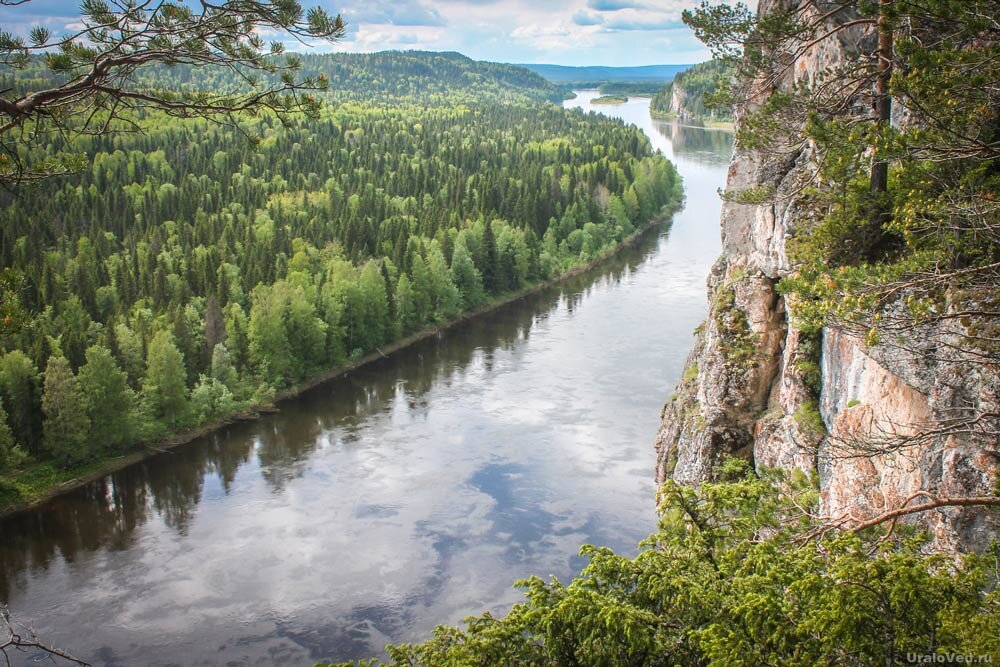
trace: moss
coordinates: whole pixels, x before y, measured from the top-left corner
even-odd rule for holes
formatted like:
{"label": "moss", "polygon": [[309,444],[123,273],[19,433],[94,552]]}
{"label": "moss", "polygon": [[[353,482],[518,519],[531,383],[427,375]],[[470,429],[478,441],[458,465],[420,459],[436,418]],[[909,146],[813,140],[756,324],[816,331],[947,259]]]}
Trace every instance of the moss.
{"label": "moss", "polygon": [[727,283],[716,291],[712,316],[720,335],[721,350],[727,362],[744,370],[749,370],[756,365],[758,338],[752,331],[745,313],[736,306],[735,290],[732,284]]}
{"label": "moss", "polygon": [[699,373],[699,369],[697,363],[693,363],[686,368],[683,375],[682,380],[683,383],[691,382],[697,378]]}
{"label": "moss", "polygon": [[708,423],[703,414],[701,404],[697,399],[693,398],[684,411],[683,415],[685,427],[690,429],[695,433],[700,433],[707,429]]}
{"label": "moss", "polygon": [[798,373],[802,381],[812,392],[815,398],[819,395],[822,385],[822,374],[820,364],[821,344],[818,332],[812,332],[806,333],[800,332],[799,342],[796,356],[793,362],[793,367]]}
{"label": "moss", "polygon": [[860,404],[860,401],[856,399],[851,399],[847,405],[847,409],[852,408]]}
{"label": "moss", "polygon": [[802,404],[796,411],[793,416],[796,423],[803,431],[819,436],[826,434],[826,428],[819,410],[818,402],[811,401]]}
{"label": "moss", "polygon": [[670,457],[669,457],[664,466],[665,477],[668,479],[672,478],[678,461],[675,450]]}
{"label": "moss", "polygon": [[734,284],[743,281],[747,277],[747,273],[746,268],[742,266],[738,266],[728,272],[728,280],[729,284]]}

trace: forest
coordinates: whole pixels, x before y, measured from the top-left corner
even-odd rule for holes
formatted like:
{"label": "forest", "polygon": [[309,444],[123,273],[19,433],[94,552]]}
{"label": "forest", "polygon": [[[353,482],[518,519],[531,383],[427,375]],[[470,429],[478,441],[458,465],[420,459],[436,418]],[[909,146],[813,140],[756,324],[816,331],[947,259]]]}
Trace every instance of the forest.
{"label": "forest", "polygon": [[735,69],[732,64],[719,60],[708,60],[678,74],[670,84],[656,92],[650,106],[650,112],[654,117],[669,118],[679,110],[671,110],[671,101],[676,86],[681,92],[683,101],[683,112],[695,120],[705,120],[726,121],[732,119],[732,109],[724,104],[713,104],[713,99],[720,91],[720,85],[733,76]]}
{"label": "forest", "polygon": [[[370,56],[318,56],[305,59],[303,69],[329,72],[334,83],[317,118],[296,117],[285,123],[267,113],[234,126],[147,112],[143,132],[77,137],[71,145],[49,144],[46,154],[73,151],[91,156],[86,167],[74,175],[0,192],[6,222],[0,235],[0,263],[5,268],[6,314],[0,361],[0,468],[17,469],[45,460],[51,468],[70,468],[268,402],[279,393],[429,326],[434,326],[600,257],[680,198],[680,182],[673,168],[634,126],[557,107],[561,92],[535,75],[511,66],[481,64],[450,54],[389,53]],[[213,73],[176,67],[148,73],[149,86],[220,86]],[[29,88],[47,76],[39,63],[0,85]],[[16,481],[5,481],[5,501],[18,500]]]}

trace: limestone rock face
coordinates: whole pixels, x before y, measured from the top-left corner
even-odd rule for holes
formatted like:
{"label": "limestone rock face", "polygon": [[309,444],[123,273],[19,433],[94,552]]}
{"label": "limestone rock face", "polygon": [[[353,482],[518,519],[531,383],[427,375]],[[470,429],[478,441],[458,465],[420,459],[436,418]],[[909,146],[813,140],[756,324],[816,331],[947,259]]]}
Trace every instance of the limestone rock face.
{"label": "limestone rock face", "polygon": [[[682,380],[664,408],[657,441],[657,479],[693,484],[710,478],[714,467],[726,454],[750,459],[758,468],[775,467],[819,473],[822,513],[862,520],[899,506],[918,491],[944,495],[991,495],[998,471],[998,443],[983,442],[982,437],[917,438],[912,447],[879,451],[878,443],[930,431],[969,404],[998,410],[1000,389],[997,370],[949,364],[916,345],[907,350],[881,345],[870,348],[855,334],[829,328],[819,337],[807,337],[791,326],[777,284],[792,271],[787,248],[799,218],[792,195],[809,172],[814,157],[808,148],[779,157],[759,155],[737,146],[728,171],[727,190],[772,187],[777,203],[754,205],[725,202],[721,215],[722,253],[708,280],[709,317],[699,331]],[[945,508],[910,518],[932,532],[936,546],[947,549],[979,549],[1000,534],[998,515],[973,508]],[[848,50],[858,48],[872,35],[852,29],[807,51],[794,65],[777,89],[841,63]],[[791,4],[798,0],[761,0],[760,11]],[[921,339],[947,340],[948,331],[936,330]],[[859,455],[858,442],[869,448]]]}
{"label": "limestone rock face", "polygon": [[686,110],[688,97],[687,92],[681,85],[672,86],[671,98],[669,106],[669,113],[673,114],[679,118],[684,119],[687,114]]}

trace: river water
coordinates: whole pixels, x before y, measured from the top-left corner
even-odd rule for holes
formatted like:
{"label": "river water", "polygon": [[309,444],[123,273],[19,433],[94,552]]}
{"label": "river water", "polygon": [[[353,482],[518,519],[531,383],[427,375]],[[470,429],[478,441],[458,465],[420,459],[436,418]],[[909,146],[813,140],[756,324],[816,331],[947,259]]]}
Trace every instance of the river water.
{"label": "river water", "polygon": [[[280,413],[233,427],[131,467],[34,510],[0,521],[0,601],[42,638],[100,665],[297,665],[378,655],[385,643],[419,640],[438,624],[454,624],[482,609],[502,613],[521,597],[511,583],[531,575],[569,579],[584,564],[577,551],[586,542],[629,552],[655,527],[653,443],[661,406],[679,377],[696,326],[705,315],[705,278],[719,250],[719,187],[724,184],[731,134],[651,121],[648,98],[598,109],[639,125],[677,166],[685,181],[686,205],[669,228],[656,229],[600,269],[459,326],[281,405]],[[565,106],[589,108],[596,92],[583,90]]]}

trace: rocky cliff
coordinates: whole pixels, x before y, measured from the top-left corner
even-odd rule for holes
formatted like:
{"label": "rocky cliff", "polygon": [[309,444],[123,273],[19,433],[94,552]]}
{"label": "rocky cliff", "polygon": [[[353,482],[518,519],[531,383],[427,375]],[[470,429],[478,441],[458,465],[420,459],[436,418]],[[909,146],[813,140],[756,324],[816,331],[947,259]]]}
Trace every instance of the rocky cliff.
{"label": "rocky cliff", "polygon": [[[723,251],[708,280],[709,316],[700,328],[684,376],[665,407],[656,446],[658,454],[657,477],[692,485],[711,477],[714,466],[727,454],[747,458],[757,467],[796,469],[818,475],[823,515],[861,521],[902,505],[919,490],[938,495],[991,495],[998,470],[997,444],[958,434],[935,438],[935,428],[969,402],[996,410],[1000,397],[996,368],[958,374],[953,366],[915,346],[869,346],[856,334],[828,326],[819,336],[806,336],[794,327],[776,285],[792,271],[786,244],[795,235],[799,214],[791,194],[799,187],[815,157],[808,148],[780,158],[736,147],[728,173],[727,190],[773,187],[775,203],[754,205],[725,202],[721,218]],[[998,513],[980,509],[949,507],[909,517],[931,531],[938,546],[947,549],[978,549],[1000,534]],[[853,28],[804,52],[773,89],[789,88],[795,80],[814,77],[826,68],[837,66],[851,49],[860,48],[871,35]],[[781,0],[761,0],[760,12],[767,12]],[[947,340],[948,330],[937,330],[926,340]],[[907,446],[878,447],[880,442],[906,442]]]}
{"label": "rocky cliff", "polygon": [[719,79],[732,77],[732,70],[729,65],[717,60],[710,60],[693,66],[677,75],[672,82],[656,95],[651,102],[650,112],[655,117],[674,119],[691,122],[731,121],[732,115],[728,110],[708,107],[707,98],[716,93]]}

